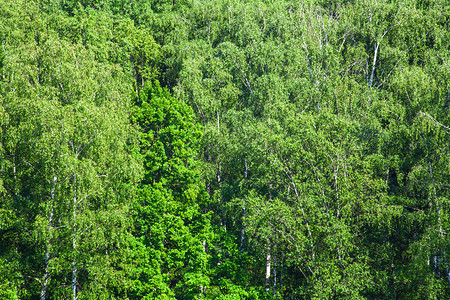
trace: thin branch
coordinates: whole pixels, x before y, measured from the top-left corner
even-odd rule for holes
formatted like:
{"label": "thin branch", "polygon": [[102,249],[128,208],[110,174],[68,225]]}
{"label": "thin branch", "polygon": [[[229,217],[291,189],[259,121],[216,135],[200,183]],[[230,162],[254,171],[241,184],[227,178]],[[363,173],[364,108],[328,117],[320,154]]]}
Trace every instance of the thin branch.
{"label": "thin branch", "polygon": [[424,116],[428,118],[436,124],[444,128],[444,131],[449,134],[450,134],[450,127],[448,127],[439,122],[427,113],[421,112],[419,112],[419,115]]}
{"label": "thin branch", "polygon": [[25,275],[21,276],[25,278],[30,278],[35,280],[39,282],[40,283],[42,283],[42,281],[38,278],[31,276]]}

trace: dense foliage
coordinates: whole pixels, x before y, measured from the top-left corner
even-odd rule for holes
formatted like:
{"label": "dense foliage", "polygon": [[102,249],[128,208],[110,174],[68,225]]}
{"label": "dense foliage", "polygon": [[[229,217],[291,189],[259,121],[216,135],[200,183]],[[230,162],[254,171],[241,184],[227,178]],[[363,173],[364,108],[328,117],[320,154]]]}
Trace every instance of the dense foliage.
{"label": "dense foliage", "polygon": [[195,0],[94,0],[0,0],[0,299],[450,299],[450,4],[445,0],[304,0]]}

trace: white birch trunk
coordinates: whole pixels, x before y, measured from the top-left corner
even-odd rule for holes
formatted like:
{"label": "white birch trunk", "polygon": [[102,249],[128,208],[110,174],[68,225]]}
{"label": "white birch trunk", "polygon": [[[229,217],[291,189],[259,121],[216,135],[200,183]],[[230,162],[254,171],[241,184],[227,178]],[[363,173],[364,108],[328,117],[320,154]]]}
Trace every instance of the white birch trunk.
{"label": "white birch trunk", "polygon": [[[435,202],[437,218],[439,237],[442,241],[444,238],[444,233],[443,233],[441,217],[440,210],[440,204],[438,203],[438,199],[436,189],[436,184],[435,182],[431,164],[430,160],[428,160],[429,170],[433,185],[433,194]],[[440,265],[441,261],[441,258],[439,254],[434,257],[435,261],[435,268],[438,278],[440,278],[441,269]],[[448,268],[445,250],[442,253],[444,262],[446,263],[445,267],[446,275],[448,276],[446,276],[450,284],[450,274]]]}
{"label": "white birch trunk", "polygon": [[50,211],[48,221],[49,236],[47,241],[45,253],[44,269],[44,273],[42,281],[42,285],[40,295],[40,300],[46,300],[46,294],[48,289],[48,285],[50,277],[49,270],[50,254],[53,237],[53,232],[52,234],[53,229],[54,209],[54,205],[55,189],[57,180],[57,176],[54,176],[53,180],[52,189],[50,195]]}
{"label": "white birch trunk", "polygon": [[72,300],[76,300],[77,296],[76,292],[77,276],[76,252],[77,246],[77,233],[76,220],[77,214],[76,216],[77,196],[77,176],[78,175],[74,174],[74,184],[73,191],[74,189],[73,208],[73,237],[72,241],[73,245],[73,253],[74,255],[72,265]]}
{"label": "white birch trunk", "polygon": [[380,42],[376,42],[378,43],[375,45],[374,57],[373,62],[372,69],[369,81],[369,88],[371,88],[373,81],[374,72],[376,64],[377,56],[378,51]]}
{"label": "white birch trunk", "polygon": [[[312,235],[310,228],[309,223],[306,217],[306,214],[302,206],[300,206],[301,211],[305,222],[308,234],[310,240],[311,252],[312,259],[314,262],[315,258],[315,253],[313,240]],[[296,188],[296,185],[291,175],[285,170],[285,174],[287,175],[290,180],[294,190],[298,203],[300,203],[300,197],[298,192]]]}
{"label": "white birch trunk", "polygon": [[243,213],[242,219],[243,217],[242,224],[241,232],[240,245],[240,251],[241,253],[244,252],[245,248],[245,225],[244,220],[246,211],[245,204],[244,202],[242,209],[242,215]]}
{"label": "white birch trunk", "polygon": [[[223,226],[226,232],[227,229],[225,220],[225,216],[223,207],[222,198],[221,200],[221,205],[222,203],[220,210],[221,208],[220,226]],[[220,191],[222,186],[221,183],[221,165],[220,161],[217,161],[218,166],[217,175],[217,180],[219,189]],[[220,117],[219,110],[216,111],[217,123],[217,131],[218,137],[220,134]],[[218,140],[217,145],[217,149],[221,148],[220,147],[220,143]]]}
{"label": "white birch trunk", "polygon": [[[202,296],[206,291],[206,287],[204,286],[200,286],[200,295],[198,297],[199,300],[203,297]],[[206,253],[206,241],[202,241],[202,244],[204,253]]]}
{"label": "white birch trunk", "polygon": [[274,255],[273,262],[273,297],[277,296],[276,295],[276,294],[277,286],[276,288],[277,282],[277,257],[278,256]]}
{"label": "white birch trunk", "polygon": [[265,291],[268,292],[270,291],[270,283],[271,265],[271,261],[270,246],[267,247],[266,264],[265,282]]}
{"label": "white birch trunk", "polygon": [[[340,216],[340,198],[338,186],[338,176],[339,166],[337,163],[338,160],[336,160],[336,164],[333,160],[334,166],[333,165],[334,180],[334,184],[336,197],[337,203],[337,209],[336,216],[338,220]],[[342,259],[341,254],[341,249],[339,246],[337,249],[338,258],[342,269],[342,265],[341,263]]]}
{"label": "white birch trunk", "polygon": [[337,202],[337,210],[336,215],[337,219],[339,219],[340,213],[340,203],[338,185],[338,175],[339,165],[333,161],[333,163],[335,163],[333,167],[334,179],[334,185]]}
{"label": "white birch trunk", "polygon": [[280,268],[279,271],[280,269],[279,280],[279,285],[281,291],[282,289],[282,283],[283,267],[283,254],[281,254]]}
{"label": "white birch trunk", "polygon": [[[245,200],[244,200],[242,208],[242,222],[240,246],[241,246],[240,253],[244,252],[245,248],[245,223],[244,223],[246,211]],[[248,172],[247,160],[245,158],[244,160],[244,179],[247,180]]]}
{"label": "white birch trunk", "polygon": [[444,260],[446,268],[446,276],[449,283],[450,283],[450,272],[448,264],[445,253],[444,251]]}
{"label": "white birch trunk", "polygon": [[220,133],[220,121],[219,110],[216,111],[217,121],[217,132]]}
{"label": "white birch trunk", "polygon": [[17,180],[16,165],[16,157],[14,153],[13,158],[13,168],[14,184],[14,191],[16,195]]}

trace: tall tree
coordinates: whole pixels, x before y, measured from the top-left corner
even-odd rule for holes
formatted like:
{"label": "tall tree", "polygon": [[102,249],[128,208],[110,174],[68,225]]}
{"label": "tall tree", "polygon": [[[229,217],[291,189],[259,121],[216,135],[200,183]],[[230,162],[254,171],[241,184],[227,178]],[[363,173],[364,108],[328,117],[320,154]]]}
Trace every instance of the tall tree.
{"label": "tall tree", "polygon": [[[127,217],[131,201],[133,187],[140,175],[139,159],[132,153],[137,144],[135,129],[129,125],[129,114],[131,110],[129,82],[119,66],[95,61],[93,53],[80,44],[75,44],[59,39],[55,32],[33,23],[33,17],[26,26],[37,26],[36,31],[22,43],[7,38],[5,46],[5,71],[2,83],[3,106],[9,117],[9,121],[2,124],[3,137],[5,171],[3,177],[9,208],[22,216],[16,249],[1,249],[7,251],[17,251],[21,261],[19,270],[23,279],[22,297],[58,298],[89,299],[121,294],[122,284],[118,283],[119,278],[125,278],[121,266],[121,247],[131,225]],[[46,16],[37,14],[39,22],[45,23]],[[24,4],[22,13],[30,13]]]}
{"label": "tall tree", "polygon": [[204,210],[207,204],[207,196],[204,186],[200,180],[199,141],[201,137],[201,128],[194,123],[194,116],[190,107],[170,95],[167,89],[162,89],[157,81],[152,85],[149,81],[139,95],[134,119],[141,129],[141,154],[144,160],[145,172],[140,191],[139,200],[136,204],[135,229],[134,235],[142,244],[140,262],[135,272],[138,284],[132,293],[137,297],[167,297],[181,299],[192,299],[205,293],[209,280],[206,266],[208,258],[205,247],[206,243],[212,238],[209,223],[209,215]]}

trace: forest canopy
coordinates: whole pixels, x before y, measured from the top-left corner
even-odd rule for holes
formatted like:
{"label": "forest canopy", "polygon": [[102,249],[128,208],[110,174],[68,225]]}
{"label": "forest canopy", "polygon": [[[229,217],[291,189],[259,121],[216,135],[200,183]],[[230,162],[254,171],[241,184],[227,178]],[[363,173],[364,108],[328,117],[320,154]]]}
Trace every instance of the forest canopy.
{"label": "forest canopy", "polygon": [[129,0],[0,0],[0,299],[450,299],[450,4],[445,0],[301,0]]}

